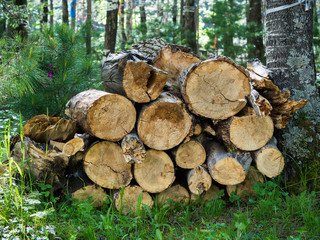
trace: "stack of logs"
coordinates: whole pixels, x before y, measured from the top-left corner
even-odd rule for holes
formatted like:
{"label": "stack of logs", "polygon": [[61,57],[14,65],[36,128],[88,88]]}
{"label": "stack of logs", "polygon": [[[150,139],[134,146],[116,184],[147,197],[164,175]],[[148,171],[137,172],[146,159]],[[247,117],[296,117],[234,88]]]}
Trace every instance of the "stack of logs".
{"label": "stack of logs", "polygon": [[[117,209],[123,208],[124,212],[135,211],[138,200],[152,208],[155,199],[160,203],[183,201],[187,204],[191,200],[200,199],[207,201],[216,197],[221,189],[225,189],[229,195],[233,192],[243,197],[246,193],[250,193],[255,182],[264,180],[263,174],[270,179],[282,173],[284,160],[274,137],[274,127],[280,129],[285,127],[293,113],[305,105],[306,99],[297,102],[289,100],[290,92],[279,89],[271,78],[270,72],[257,60],[248,61],[247,69],[234,63],[230,58],[219,56],[202,61],[183,47],[169,44],[160,39],[150,39],[133,46],[130,50],[108,55],[103,59],[102,74],[102,83],[105,91],[91,89],[80,93],[68,101],[65,112],[70,119],[41,115],[30,119],[24,126],[24,159],[31,159],[27,169],[38,179],[47,181],[55,186],[67,185],[74,198],[85,199],[90,196],[97,207],[107,198],[106,190],[110,189]],[[23,159],[21,143],[16,143],[11,154],[17,159]]]}

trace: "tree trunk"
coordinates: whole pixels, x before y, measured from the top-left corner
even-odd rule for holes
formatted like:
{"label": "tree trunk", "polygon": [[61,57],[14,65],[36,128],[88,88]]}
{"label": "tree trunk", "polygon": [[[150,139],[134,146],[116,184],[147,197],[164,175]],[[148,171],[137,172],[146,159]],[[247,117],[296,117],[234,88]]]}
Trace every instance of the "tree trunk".
{"label": "tree trunk", "polygon": [[167,72],[168,72],[168,82],[178,85],[178,78],[181,72],[185,69],[191,66],[192,64],[197,63],[201,61],[199,58],[192,55],[183,51],[185,49],[178,49],[180,48],[174,45],[169,45],[161,49],[158,55],[153,61],[154,62],[154,66]]}
{"label": "tree trunk", "polygon": [[236,64],[230,59],[219,56],[193,65],[181,73],[179,77],[179,86],[183,97],[190,111],[197,115],[214,119],[225,119],[238,113],[246,104],[245,96],[250,94],[251,89],[248,78],[248,72],[242,67]]}
{"label": "tree trunk", "polygon": [[[308,102],[295,118],[291,120],[284,131],[282,131],[278,139],[282,150],[284,150],[291,157],[287,159],[294,159],[299,166],[295,167],[294,161],[288,162],[286,174],[286,178],[291,177],[295,181],[301,178],[295,174],[300,174],[301,169],[305,169],[308,179],[314,179],[318,176],[319,170],[319,166],[320,146],[319,142],[320,140],[320,102],[319,91],[315,83],[315,67],[313,49],[313,9],[306,11],[304,3],[283,10],[266,14],[266,58],[267,66],[273,73],[273,77],[281,89],[291,89],[293,100],[308,99]],[[268,10],[288,4],[288,1],[282,0],[267,0],[266,10]]]}
{"label": "tree trunk", "polygon": [[116,41],[117,31],[117,19],[119,3],[119,0],[108,0],[107,13],[107,18],[105,28],[105,33],[104,52],[106,54],[115,52]]}
{"label": "tree trunk", "polygon": [[[130,213],[130,211],[136,213],[144,208],[144,205],[149,206],[147,207],[152,208],[154,204],[153,200],[149,193],[143,190],[140,186],[134,185],[132,186],[128,186],[124,188],[123,193],[121,190],[117,191],[114,195],[114,203],[117,210],[120,211],[120,210],[126,214]],[[138,207],[138,203],[140,204]]]}
{"label": "tree trunk", "polygon": [[114,54],[109,54],[107,58],[103,61],[102,76],[103,86],[106,91],[123,95],[136,102],[141,103],[146,103],[156,99],[160,94],[167,81],[167,73],[148,64],[144,61],[142,56],[138,55],[138,53],[134,51],[127,51]]}
{"label": "tree trunk", "polygon": [[178,166],[185,169],[192,169],[203,164],[205,162],[206,158],[206,153],[204,148],[201,143],[195,140],[191,140],[188,142],[180,144],[178,148],[174,151],[173,150],[173,154],[175,157],[175,161],[177,165]]}
{"label": "tree trunk", "polygon": [[100,186],[105,188],[114,189],[118,189],[129,184],[132,178],[131,165],[126,162],[123,155],[121,147],[116,143],[111,142],[107,141],[103,141],[95,144],[90,147],[85,155],[83,164],[84,166],[84,170],[89,178],[94,182]]}
{"label": "tree trunk", "polygon": [[183,205],[184,206],[189,205],[188,204],[190,200],[190,195],[187,189],[186,189],[180,185],[175,185],[158,194],[157,200],[159,205],[170,204],[172,207],[173,203],[182,203]]}
{"label": "tree trunk", "polygon": [[199,195],[206,191],[208,191],[210,188],[212,183],[212,179],[210,175],[206,169],[200,166],[197,167],[189,171],[187,175],[187,180],[189,189],[191,193]]}
{"label": "tree trunk", "polygon": [[[177,21],[178,9],[178,5],[177,0],[174,0],[173,2],[172,17],[172,21],[174,26],[177,26]],[[172,34],[173,38],[173,43],[176,43],[176,32],[175,30]]]}
{"label": "tree trunk", "polygon": [[132,20],[134,5],[134,0],[128,0],[127,9],[126,23],[126,27],[127,37],[128,45],[132,44],[133,40],[132,33]]}
{"label": "tree trunk", "polygon": [[48,21],[48,0],[41,0],[42,8],[41,21],[40,19],[41,25],[41,29],[43,29],[43,27],[47,25]]}
{"label": "tree trunk", "polygon": [[120,14],[119,23],[121,31],[121,49],[125,49],[125,47],[127,43],[127,38],[124,25],[124,14],[125,6],[125,2],[126,1],[122,0],[120,2]]}
{"label": "tree trunk", "polygon": [[180,17],[181,33],[181,42],[185,41],[184,40],[184,21],[185,23],[184,8],[185,4],[184,0],[180,0]]}
{"label": "tree trunk", "polygon": [[[21,18],[17,27],[15,27],[13,32],[8,34],[11,35],[18,34],[21,38],[22,40],[26,40],[28,37],[28,31],[26,27],[27,27],[27,18],[28,17],[19,15],[18,18]],[[15,0],[15,5],[19,7],[20,8],[27,8],[27,0]]]}
{"label": "tree trunk", "polygon": [[[74,29],[75,27],[76,21],[76,17],[77,7],[76,9],[77,5],[76,0],[70,0],[72,1],[71,4],[71,10],[72,8],[71,13],[71,28]],[[74,15],[72,15],[72,12],[74,12]]]}
{"label": "tree trunk", "polygon": [[195,0],[184,0],[186,1],[185,4],[183,11],[183,12],[185,19],[184,18],[183,32],[186,45],[192,49],[192,51],[196,53],[197,51],[196,33],[195,16]]}
{"label": "tree trunk", "polygon": [[50,28],[53,29],[53,19],[54,15],[53,4],[53,0],[50,0],[50,12],[51,10],[50,19]]}
{"label": "tree trunk", "polygon": [[281,152],[278,150],[277,145],[277,140],[273,137],[270,141],[269,143],[268,143],[260,149],[252,153],[253,160],[255,161],[258,170],[265,175],[270,178],[272,178],[278,176],[283,171],[284,165],[284,159]]}
{"label": "tree trunk", "polygon": [[145,37],[147,33],[147,21],[145,7],[145,0],[141,0],[140,7],[139,6],[140,10],[140,21],[142,36]]}
{"label": "tree trunk", "polygon": [[67,24],[68,25],[69,16],[68,15],[68,0],[62,0],[62,17],[63,23]]}
{"label": "tree trunk", "polygon": [[163,151],[151,150],[147,150],[145,161],[142,163],[134,165],[134,173],[135,179],[140,186],[146,191],[152,193],[156,193],[161,192],[168,188],[173,182],[175,180],[174,167],[173,163],[170,157]]}
{"label": "tree trunk", "polygon": [[264,61],[265,55],[264,57],[265,52],[264,51],[263,38],[262,34],[257,35],[257,33],[260,33],[262,29],[262,17],[261,0],[249,0],[247,19],[248,33],[247,42],[249,46],[248,58],[256,58],[260,59],[260,61],[264,62]]}
{"label": "tree trunk", "polygon": [[92,89],[80,93],[70,99],[66,106],[66,115],[73,119],[88,133],[101,139],[112,141],[119,141],[132,130],[136,121],[136,111],[131,101],[122,96]]}
{"label": "tree trunk", "polygon": [[207,154],[207,163],[209,172],[214,180],[219,183],[225,185],[233,185],[238,184],[244,181],[247,173],[249,169],[252,159],[249,153],[245,152],[239,153],[235,151],[231,152],[227,152],[224,146],[220,145],[218,142],[212,141],[207,144],[206,148]]}
{"label": "tree trunk", "polygon": [[86,28],[86,51],[87,55],[90,55],[91,53],[91,46],[92,24],[92,0],[87,0],[87,11]]}
{"label": "tree trunk", "polygon": [[177,97],[169,93],[163,92],[158,99],[146,105],[141,109],[137,124],[138,128],[138,134],[142,141],[149,147],[158,150],[167,150],[172,148],[180,144],[189,134],[191,130],[192,126],[192,119],[190,115],[187,111],[182,101]]}

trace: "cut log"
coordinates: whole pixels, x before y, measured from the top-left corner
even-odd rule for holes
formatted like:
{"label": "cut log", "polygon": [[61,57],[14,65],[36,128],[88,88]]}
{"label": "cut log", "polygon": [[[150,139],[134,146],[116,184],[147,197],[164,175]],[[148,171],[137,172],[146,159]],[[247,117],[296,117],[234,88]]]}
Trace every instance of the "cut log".
{"label": "cut log", "polygon": [[189,189],[191,193],[200,195],[201,194],[205,191],[209,191],[207,190],[211,187],[212,181],[212,179],[210,175],[206,169],[200,166],[197,167],[189,171],[187,175],[187,180]]}
{"label": "cut log", "polygon": [[161,205],[167,204],[171,205],[175,203],[182,203],[183,205],[184,206],[189,205],[188,204],[190,200],[190,196],[189,192],[185,188],[180,185],[177,184],[177,185],[172,186],[169,188],[158,194],[157,201],[158,204]]}
{"label": "cut log", "polygon": [[220,194],[221,191],[223,191],[219,189],[216,185],[212,184],[209,190],[206,192],[205,193],[203,197],[203,202],[205,203],[211,201],[213,201],[219,198],[225,194],[223,193],[224,194]]}
{"label": "cut log", "polygon": [[253,188],[257,182],[261,182],[262,183],[264,182],[264,178],[263,176],[255,167],[251,166],[250,167],[248,173],[246,177],[245,181],[237,185],[230,185],[226,187],[226,190],[229,196],[231,196],[232,191],[233,192],[237,195],[243,199],[244,199],[247,197],[252,196],[256,193],[255,192]]}
{"label": "cut log", "polygon": [[252,159],[249,153],[245,152],[239,153],[235,151],[231,152],[227,152],[224,146],[214,141],[212,141],[207,144],[206,148],[207,154],[207,163],[209,172],[213,179],[217,182],[224,185],[234,185],[243,182],[249,169]]}
{"label": "cut log", "polygon": [[270,142],[260,149],[252,153],[252,156],[256,164],[258,170],[265,175],[270,178],[276,177],[277,176],[283,171],[284,165],[284,159],[282,155],[282,154],[277,147],[277,142],[275,138],[273,137],[270,141]]}
{"label": "cut log", "polygon": [[201,61],[199,58],[194,56],[194,55],[181,51],[182,49],[177,46],[169,44],[165,47],[161,49],[158,56],[153,60],[154,64],[154,66],[158,68],[167,72],[168,74],[168,81],[176,85],[178,85],[178,77],[183,70],[189,67],[193,64],[197,63]]}
{"label": "cut log", "polygon": [[152,150],[148,150],[146,154],[146,159],[140,164],[134,164],[134,175],[135,179],[140,186],[146,191],[152,193],[157,193],[162,191],[168,188],[173,182],[175,178],[174,171],[174,166],[172,161],[166,153],[162,151]]}
{"label": "cut log", "polygon": [[179,77],[179,86],[183,97],[190,111],[197,115],[213,119],[226,119],[238,113],[246,104],[246,95],[250,94],[251,90],[248,77],[249,73],[242,67],[236,64],[231,59],[220,56],[193,65],[181,73]]}
{"label": "cut log", "polygon": [[50,117],[46,115],[39,115],[34,117],[27,121],[23,128],[24,136],[29,137],[36,142],[45,143],[49,142],[50,140],[59,141],[66,141],[72,138],[76,131],[76,124],[74,121],[70,120],[60,117]]}
{"label": "cut log", "polygon": [[138,120],[138,134],[141,140],[149,147],[158,150],[167,150],[172,148],[176,146],[182,142],[188,135],[192,129],[192,118],[185,108],[185,106],[181,100],[175,96],[171,94],[163,92],[158,99],[144,106],[141,110]]}
{"label": "cut log", "polygon": [[139,210],[143,209],[145,205],[151,208],[153,207],[154,203],[152,198],[148,192],[144,191],[141,187],[137,186],[127,186],[123,190],[118,190],[114,195],[114,200],[115,206],[118,211],[123,210],[121,211],[127,214],[131,211],[135,213]]}
{"label": "cut log", "polygon": [[33,176],[38,182],[44,182],[53,186],[53,190],[59,189],[65,181],[65,170],[69,162],[69,158],[63,154],[54,150],[46,148],[46,144],[40,144],[33,141],[29,137],[24,137],[23,142],[23,151],[21,146],[21,142],[17,142],[14,147],[12,151],[11,155],[16,162],[20,162],[24,159],[29,159],[29,164],[24,164],[25,174]]}
{"label": "cut log", "polygon": [[72,197],[73,199],[77,199],[80,202],[84,202],[88,201],[95,207],[101,207],[103,204],[108,198],[107,194],[105,192],[102,188],[95,185],[89,185],[84,187],[83,187],[72,193]]}
{"label": "cut log", "polygon": [[62,152],[67,156],[72,156],[76,154],[78,152],[82,150],[84,150],[85,143],[83,139],[81,138],[75,138],[68,141],[68,142],[64,144]]}
{"label": "cut log", "polygon": [[161,49],[167,45],[167,41],[166,43],[163,39],[157,38],[153,38],[155,39],[146,39],[137,43],[134,45],[133,45],[131,49],[133,50],[137,50],[144,58],[151,62],[152,61],[157,57]]}
{"label": "cut log", "polygon": [[269,115],[263,118],[260,117],[255,114],[244,116],[235,116],[228,119],[224,121],[219,122],[216,132],[219,137],[225,144],[229,148],[234,149],[238,149],[246,151],[254,151],[262,147],[272,138],[274,131],[274,127],[272,119]]}
{"label": "cut log", "polygon": [[175,161],[178,166],[182,168],[188,169],[192,169],[203,164],[205,162],[206,158],[206,153],[204,148],[201,143],[195,140],[191,140],[188,142],[180,144],[176,151],[173,151],[173,155],[175,156]]}
{"label": "cut log", "polygon": [[55,146],[53,147],[61,152],[63,151],[63,148],[65,144],[64,142],[59,142],[51,140],[50,141],[50,145]]}
{"label": "cut log", "polygon": [[126,162],[123,155],[121,147],[117,144],[112,142],[107,141],[103,141],[94,144],[91,146],[85,155],[83,164],[84,166],[84,170],[89,178],[95,183],[105,188],[114,189],[118,189],[129,184],[132,178],[131,165]]}
{"label": "cut log", "polygon": [[251,71],[257,74],[257,75],[268,79],[272,74],[272,72],[263,65],[259,59],[255,58],[256,59],[249,59],[247,63],[247,68]]}
{"label": "cut log", "polygon": [[66,106],[66,114],[75,121],[88,133],[102,139],[112,141],[119,141],[132,130],[136,121],[136,111],[133,105],[129,100],[122,96],[92,89],[80,93],[69,100]]}
{"label": "cut log", "polygon": [[127,163],[141,163],[145,160],[146,154],[146,150],[143,143],[140,139],[135,131],[134,131],[124,137],[121,142],[121,146],[124,156],[125,159]]}
{"label": "cut log", "polygon": [[136,102],[141,103],[146,103],[157,98],[161,92],[167,81],[167,73],[150,65],[143,60],[144,58],[136,51],[127,51],[114,54],[109,54],[107,58],[104,61],[102,71],[102,81],[104,89],[108,92],[123,95]]}

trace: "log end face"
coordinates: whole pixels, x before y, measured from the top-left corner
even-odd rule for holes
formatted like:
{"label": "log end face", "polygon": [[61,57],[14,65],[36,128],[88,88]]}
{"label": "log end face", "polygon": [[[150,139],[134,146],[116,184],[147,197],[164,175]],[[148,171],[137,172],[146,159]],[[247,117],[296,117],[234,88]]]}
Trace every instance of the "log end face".
{"label": "log end face", "polygon": [[282,154],[278,149],[269,147],[271,148],[266,148],[261,150],[256,159],[256,164],[259,171],[268,177],[271,178],[278,176],[283,171],[284,165],[284,159]]}

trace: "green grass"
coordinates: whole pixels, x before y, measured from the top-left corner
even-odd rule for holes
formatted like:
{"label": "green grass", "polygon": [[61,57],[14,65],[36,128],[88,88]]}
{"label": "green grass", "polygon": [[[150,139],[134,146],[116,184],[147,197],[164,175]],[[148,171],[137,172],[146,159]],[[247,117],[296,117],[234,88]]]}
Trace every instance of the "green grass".
{"label": "green grass", "polygon": [[146,208],[136,214],[125,215],[114,208],[113,201],[109,197],[101,208],[94,208],[90,202],[76,202],[67,195],[53,196],[51,192],[51,185],[33,182],[23,175],[23,160],[20,164],[9,158],[9,152],[10,130],[7,124],[0,140],[0,157],[1,161],[0,168],[8,170],[2,172],[0,180],[0,239],[231,239],[320,239],[320,216],[319,193],[304,191],[297,195],[292,195],[284,191],[280,185],[278,179],[261,184],[257,184],[255,188],[256,196],[250,198],[247,202],[243,202],[238,198],[234,197],[230,199],[225,196],[202,205],[200,201],[191,203],[185,207],[176,203],[175,208],[168,205],[160,206],[156,205],[153,209]]}

